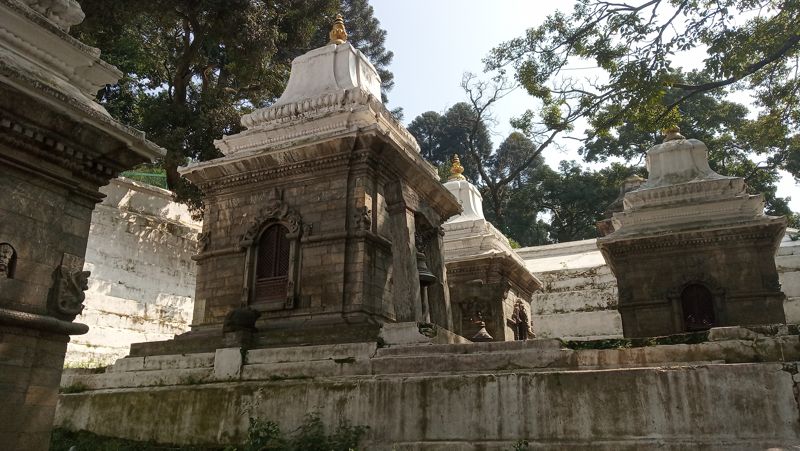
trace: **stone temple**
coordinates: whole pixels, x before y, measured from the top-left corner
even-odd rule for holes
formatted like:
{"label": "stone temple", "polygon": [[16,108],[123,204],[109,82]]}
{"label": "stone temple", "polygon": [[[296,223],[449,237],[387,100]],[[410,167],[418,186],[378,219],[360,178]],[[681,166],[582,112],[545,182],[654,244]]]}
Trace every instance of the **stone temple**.
{"label": "stone temple", "polygon": [[[435,169],[421,158],[415,141],[381,104],[375,67],[348,42],[342,21],[335,22],[330,43],[295,59],[287,89],[275,104],[242,117],[243,131],[216,141],[223,157],[182,168],[182,174],[202,189],[207,206],[201,228],[169,201],[167,193],[122,178],[101,189],[123,169],[160,155],[161,150],[137,132],[118,125],[90,97],[98,83],[111,83],[118,73],[63,31],[83,17],[76,3],[0,1],[0,90],[0,166],[9,196],[0,197],[0,388],[5,404],[0,415],[0,437],[12,449],[46,450],[51,427],[164,443],[223,446],[244,441],[250,417],[271,420],[292,431],[313,411],[329,426],[344,421],[369,427],[363,447],[372,450],[507,450],[527,442],[532,449],[789,449],[800,445],[799,370],[800,272],[800,247],[784,235],[785,219],[764,216],[761,197],[744,194],[741,180],[710,172],[704,144],[674,134],[648,152],[649,179],[626,186],[601,239],[516,250],[483,216],[480,190],[462,178],[457,158],[449,181],[442,185]],[[87,333],[76,317],[87,320],[96,334],[74,340],[72,353],[89,356],[118,331],[129,338],[130,350],[106,368],[61,370],[69,335]],[[83,69],[64,72],[64,65],[48,65],[48,58],[68,52]],[[24,51],[34,42],[55,50],[52,56]],[[190,287],[195,288],[190,325],[188,319]]]}
{"label": "stone temple", "polygon": [[648,178],[644,184],[624,195],[624,211],[613,214],[614,232],[598,240],[598,245],[616,277],[619,291],[619,308],[626,337],[645,337],[708,329],[716,326],[782,323],[786,322],[783,306],[784,297],[773,257],[786,228],[786,218],[765,216],[763,196],[746,194],[743,178],[726,177],[713,172],[708,165],[706,147],[702,142],[684,137],[674,131],[667,135],[665,142],[650,149],[647,156]]}

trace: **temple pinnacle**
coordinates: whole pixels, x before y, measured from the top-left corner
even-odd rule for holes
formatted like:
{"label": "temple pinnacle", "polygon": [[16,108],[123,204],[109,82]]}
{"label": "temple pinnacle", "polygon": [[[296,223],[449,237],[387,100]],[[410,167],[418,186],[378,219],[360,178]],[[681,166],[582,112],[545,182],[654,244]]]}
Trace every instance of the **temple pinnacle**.
{"label": "temple pinnacle", "polygon": [[329,34],[330,44],[342,44],[346,42],[348,37],[344,24],[343,17],[341,14],[337,14],[331,30]]}
{"label": "temple pinnacle", "polygon": [[460,164],[460,160],[458,154],[454,154],[452,158],[452,162],[450,170],[450,176],[448,177],[448,181],[454,181],[467,180],[462,174],[464,170],[463,166]]}
{"label": "temple pinnacle", "polygon": [[680,128],[677,126],[673,126],[664,130],[665,137],[663,141],[665,142],[673,140],[686,139],[683,135],[680,134]]}

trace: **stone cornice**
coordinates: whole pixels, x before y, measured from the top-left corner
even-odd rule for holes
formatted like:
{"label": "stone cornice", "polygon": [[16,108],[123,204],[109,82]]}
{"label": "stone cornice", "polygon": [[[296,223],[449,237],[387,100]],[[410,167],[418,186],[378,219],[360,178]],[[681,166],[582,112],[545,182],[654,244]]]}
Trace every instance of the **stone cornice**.
{"label": "stone cornice", "polygon": [[[117,69],[99,59],[99,50],[87,46],[74,39],[63,30],[22,2],[15,0],[0,0],[0,84],[5,84],[9,89],[23,94],[42,103],[45,108],[64,114],[78,123],[90,125],[113,137],[129,150],[139,155],[140,161],[150,161],[164,155],[164,150],[145,139],[144,133],[123,125],[112,119],[102,106],[93,101],[96,93],[103,85],[116,82],[121,74]],[[47,11],[51,9],[47,2],[37,2],[39,6]]]}
{"label": "stone cornice", "polygon": [[27,72],[18,67],[8,66],[7,61],[0,59],[0,84],[6,83],[10,88],[44,103],[55,111],[65,114],[78,122],[91,125],[118,140],[131,151],[136,153],[144,161],[151,161],[164,155],[166,151],[155,144],[145,139],[144,133],[115,121],[100,106],[77,94],[56,89],[51,85],[40,80],[29,76]]}
{"label": "stone cornice", "polygon": [[[0,0],[0,42],[6,53],[3,57],[24,59],[40,67],[52,75],[63,79],[69,84],[79,87],[82,93],[90,99],[104,85],[114,83],[123,74],[117,69],[99,59],[100,53],[97,49],[84,45],[69,35],[55,23],[51,21],[55,16],[51,14],[50,20],[24,3],[16,0]],[[50,9],[41,1],[36,3],[45,12]]]}
{"label": "stone cornice", "polygon": [[215,141],[215,145],[227,156],[245,156],[251,152],[277,149],[287,146],[293,146],[304,140],[320,141],[326,137],[354,131],[358,129],[379,124],[385,134],[394,136],[394,140],[404,147],[410,147],[419,154],[419,147],[412,135],[396,121],[382,103],[370,93],[359,88],[353,88],[324,94],[318,97],[261,109],[255,111],[242,117],[241,122],[248,130]]}
{"label": "stone cornice", "polygon": [[0,109],[0,139],[13,147],[22,148],[37,155],[70,171],[77,176],[82,177],[100,186],[104,185],[124,169],[114,162],[109,160],[85,147],[66,142],[58,136],[38,127],[20,122],[4,115]]}
{"label": "stone cornice", "polygon": [[786,227],[786,219],[782,217],[765,217],[761,220],[738,224],[732,224],[726,227],[702,229],[666,234],[654,234],[632,238],[615,238],[611,236],[597,239],[597,244],[603,254],[618,257],[629,255],[637,255],[645,252],[660,251],[675,248],[683,249],[740,242],[760,240],[770,242],[776,250]]}

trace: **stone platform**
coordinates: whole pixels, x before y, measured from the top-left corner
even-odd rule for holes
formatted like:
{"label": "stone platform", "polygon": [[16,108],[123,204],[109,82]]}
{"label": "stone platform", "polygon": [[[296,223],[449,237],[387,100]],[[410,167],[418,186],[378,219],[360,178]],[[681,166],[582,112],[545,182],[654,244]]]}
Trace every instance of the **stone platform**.
{"label": "stone platform", "polygon": [[185,444],[223,444],[239,442],[245,437],[249,416],[277,422],[287,431],[299,426],[307,413],[317,410],[326,424],[334,425],[343,419],[370,427],[364,447],[370,450],[507,450],[520,440],[528,440],[532,449],[745,449],[788,448],[800,445],[800,410],[796,399],[800,342],[796,325],[755,328],[716,328],[707,332],[651,339],[566,342],[554,339],[462,344],[407,343],[403,345],[366,343],[244,350],[229,347],[206,353],[124,358],[98,375],[86,370],[66,371],[55,421],[58,427],[132,439]]}

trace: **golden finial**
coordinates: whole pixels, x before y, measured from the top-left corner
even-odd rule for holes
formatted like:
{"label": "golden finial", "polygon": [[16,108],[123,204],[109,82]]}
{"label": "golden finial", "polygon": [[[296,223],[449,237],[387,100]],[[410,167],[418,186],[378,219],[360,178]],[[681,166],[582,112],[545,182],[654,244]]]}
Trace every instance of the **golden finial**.
{"label": "golden finial", "polygon": [[683,135],[680,134],[680,128],[677,126],[673,126],[664,130],[664,134],[665,136],[663,141],[665,142],[673,140],[686,139]]}
{"label": "golden finial", "polygon": [[462,174],[464,170],[463,166],[460,164],[460,160],[458,154],[454,154],[452,158],[452,162],[450,170],[450,176],[448,177],[448,181],[454,181],[467,180]]}
{"label": "golden finial", "polygon": [[333,25],[329,35],[330,40],[329,44],[342,44],[346,42],[348,37],[344,24],[343,17],[341,14],[337,14]]}

